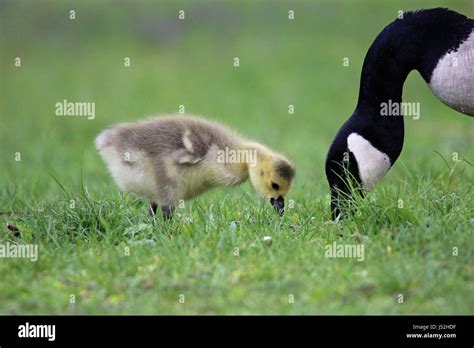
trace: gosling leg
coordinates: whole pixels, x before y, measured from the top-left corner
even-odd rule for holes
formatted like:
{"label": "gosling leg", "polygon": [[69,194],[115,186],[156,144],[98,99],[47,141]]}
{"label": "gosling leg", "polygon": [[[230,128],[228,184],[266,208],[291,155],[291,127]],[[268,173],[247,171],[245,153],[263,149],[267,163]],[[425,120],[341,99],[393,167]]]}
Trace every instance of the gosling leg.
{"label": "gosling leg", "polygon": [[153,202],[150,202],[149,208],[149,212],[150,216],[155,216],[156,214],[157,209],[158,207],[157,203]]}
{"label": "gosling leg", "polygon": [[164,218],[164,220],[171,220],[173,213],[175,209],[175,207],[173,206],[163,205],[165,206],[161,206],[161,210]]}

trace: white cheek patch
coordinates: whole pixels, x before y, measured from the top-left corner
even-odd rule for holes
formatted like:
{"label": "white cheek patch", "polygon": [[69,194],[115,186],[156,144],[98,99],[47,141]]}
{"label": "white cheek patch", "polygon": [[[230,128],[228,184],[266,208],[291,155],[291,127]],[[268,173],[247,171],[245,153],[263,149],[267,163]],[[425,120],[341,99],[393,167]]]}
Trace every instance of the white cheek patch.
{"label": "white cheek patch", "polygon": [[375,148],[370,142],[357,133],[351,133],[347,139],[348,148],[353,154],[357,163],[359,171],[359,176],[365,189],[371,190],[374,185],[381,180],[388,170],[390,169],[391,165],[389,156]]}
{"label": "white cheek patch", "polygon": [[456,51],[445,54],[438,62],[433,72],[429,85],[434,94],[444,103],[456,110],[469,115],[474,115],[474,30],[467,39],[459,47]]}

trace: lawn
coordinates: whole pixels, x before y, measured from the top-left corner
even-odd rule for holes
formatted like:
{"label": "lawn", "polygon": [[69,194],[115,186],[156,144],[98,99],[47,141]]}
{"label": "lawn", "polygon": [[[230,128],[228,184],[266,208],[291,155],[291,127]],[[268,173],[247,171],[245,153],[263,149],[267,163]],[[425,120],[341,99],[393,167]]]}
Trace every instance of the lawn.
{"label": "lawn", "polygon": [[[239,1],[210,1],[197,3],[186,1],[0,1],[0,136],[1,140],[0,201],[0,243],[38,244],[39,260],[0,258],[0,314],[474,314],[474,119],[453,111],[436,99],[417,72],[412,73],[405,84],[404,100],[421,104],[421,118],[405,120],[406,138],[402,155],[389,173],[347,221],[330,223],[328,188],[324,172],[325,155],[338,128],[352,112],[356,104],[361,67],[365,53],[378,32],[403,10],[444,6],[474,17],[473,1]],[[298,170],[295,185],[288,198],[292,205],[280,219],[247,183],[235,188],[213,190],[179,208],[172,222],[147,216],[146,201],[119,192],[93,145],[94,138],[101,130],[113,124],[163,113],[177,113],[181,105],[189,112],[217,120],[288,155]],[[95,102],[95,118],[55,116],[55,104],[64,100]],[[364,245],[364,259],[326,257],[326,246],[331,244]],[[185,19],[178,20],[179,10],[185,10]],[[288,19],[288,10],[294,10],[295,20]],[[18,227],[19,232],[9,231],[7,224]]]}

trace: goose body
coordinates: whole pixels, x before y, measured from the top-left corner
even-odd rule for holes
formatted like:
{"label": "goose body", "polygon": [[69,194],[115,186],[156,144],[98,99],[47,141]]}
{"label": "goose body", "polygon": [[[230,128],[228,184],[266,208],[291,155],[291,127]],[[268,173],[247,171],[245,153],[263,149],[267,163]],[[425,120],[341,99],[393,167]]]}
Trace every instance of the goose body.
{"label": "goose body", "polygon": [[348,180],[353,180],[368,191],[380,181],[393,165],[402,151],[404,139],[404,124],[403,115],[393,116],[385,116],[381,111],[384,105],[401,105],[403,85],[409,73],[417,69],[432,91],[443,103],[460,112],[469,115],[474,115],[474,21],[456,12],[440,8],[405,13],[403,17],[389,24],[377,37],[367,52],[362,69],[358,102],[354,112],[337,133],[329,149],[326,160],[326,174],[331,192],[331,210],[333,219],[340,215],[340,201],[351,196]]}
{"label": "goose body", "polygon": [[439,60],[431,75],[429,85],[434,94],[444,103],[454,109],[462,113],[473,116],[474,114],[474,31],[473,29],[467,39],[460,44],[458,48],[448,52],[443,56]]}
{"label": "goose body", "polygon": [[192,116],[163,116],[133,123],[120,124],[99,134],[96,140],[96,147],[106,163],[113,178],[121,190],[149,199],[153,215],[160,206],[165,218],[170,218],[175,206],[182,200],[188,200],[214,187],[238,185],[249,178],[257,191],[281,213],[283,212],[284,198],[290,189],[294,175],[294,170],[290,161],[285,157],[256,142],[247,140],[231,130],[215,122]]}

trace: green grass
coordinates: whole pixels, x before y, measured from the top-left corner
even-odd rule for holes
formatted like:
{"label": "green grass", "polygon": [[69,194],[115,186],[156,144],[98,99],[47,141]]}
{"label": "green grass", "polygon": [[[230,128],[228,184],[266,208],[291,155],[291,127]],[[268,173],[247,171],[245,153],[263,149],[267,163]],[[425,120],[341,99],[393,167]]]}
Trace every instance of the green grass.
{"label": "green grass", "polygon": [[[421,119],[406,119],[405,149],[393,169],[345,222],[330,223],[328,189],[324,173],[324,158],[333,136],[355,106],[361,66],[366,51],[376,34],[397,15],[399,9],[446,6],[472,16],[474,8],[470,1],[389,1],[381,5],[378,1],[232,2],[214,1],[198,5],[187,2],[156,2],[141,0],[113,6],[108,1],[52,2],[7,1],[0,11],[0,75],[1,155],[0,185],[0,242],[39,243],[39,260],[0,259],[0,314],[472,314],[474,310],[473,252],[474,208],[474,169],[474,121],[446,107],[434,97],[416,72],[409,76],[403,98],[421,103]],[[234,189],[217,189],[185,204],[170,223],[147,217],[145,201],[119,193],[93,146],[94,135],[111,124],[138,119],[150,114],[176,112],[181,103],[187,111],[222,121],[241,132],[287,154],[297,166],[297,180],[289,197],[295,205],[280,219],[269,204],[261,201],[248,183]],[[54,104],[63,100],[96,102],[96,119],[55,117]],[[325,258],[325,246],[334,242],[341,244],[365,244],[365,260]],[[20,239],[7,230],[6,222],[19,227]],[[186,22],[176,21],[177,10],[186,9]],[[295,10],[296,21],[287,21],[288,8]],[[71,7],[77,11],[75,22],[66,16]],[[131,57],[132,67],[123,68],[123,57]],[[23,67],[14,68],[13,59],[20,55]],[[236,55],[241,60],[239,69],[231,66]],[[295,104],[295,115],[288,115],[288,104]],[[263,236],[272,236],[271,245],[262,241]],[[349,67],[342,66],[344,56],[350,59]],[[452,161],[454,151],[463,161]],[[15,161],[16,152],[21,152],[21,161]],[[405,302],[397,303],[401,293]]]}

